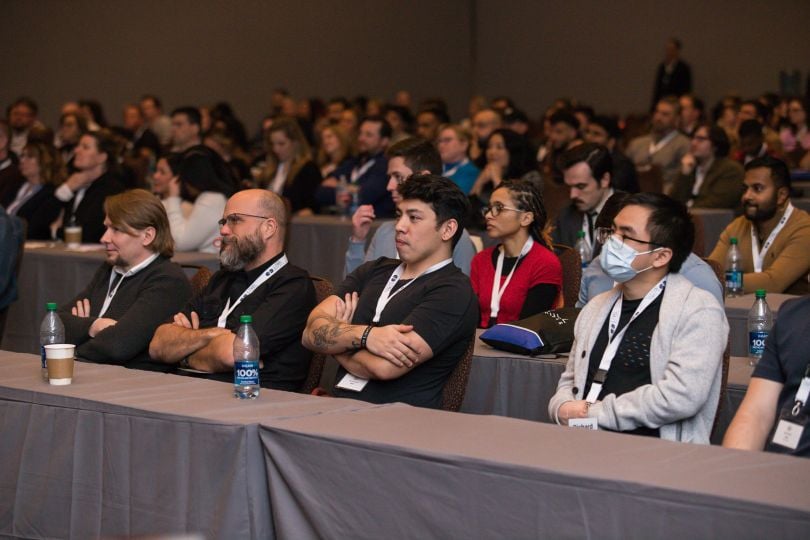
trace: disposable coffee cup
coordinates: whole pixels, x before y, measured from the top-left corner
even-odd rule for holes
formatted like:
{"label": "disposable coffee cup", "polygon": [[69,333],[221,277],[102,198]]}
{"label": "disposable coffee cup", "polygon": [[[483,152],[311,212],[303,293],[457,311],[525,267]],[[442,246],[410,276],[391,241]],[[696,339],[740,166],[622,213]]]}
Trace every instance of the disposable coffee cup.
{"label": "disposable coffee cup", "polygon": [[52,385],[67,385],[71,384],[73,375],[74,367],[75,345],[71,344],[52,344],[44,346],[45,351],[49,383]]}
{"label": "disposable coffee cup", "polygon": [[80,246],[82,239],[82,227],[77,225],[72,225],[64,228],[64,237],[67,248],[77,248]]}

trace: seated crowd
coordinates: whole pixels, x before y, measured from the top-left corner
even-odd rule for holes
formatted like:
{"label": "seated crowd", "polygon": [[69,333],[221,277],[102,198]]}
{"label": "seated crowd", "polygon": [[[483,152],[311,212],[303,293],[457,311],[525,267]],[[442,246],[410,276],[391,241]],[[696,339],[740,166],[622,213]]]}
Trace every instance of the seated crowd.
{"label": "seated crowd", "polygon": [[[399,401],[419,406],[441,408],[443,389],[470,347],[478,329],[565,307],[562,253],[585,244],[574,340],[568,363],[547,411],[558,424],[594,427],[685,442],[708,443],[718,405],[728,333],[722,286],[710,264],[723,266],[732,240],[741,248],[744,291],[807,294],[810,271],[810,215],[792,204],[791,168],[810,167],[810,146],[804,100],[767,95],[746,102],[729,96],[716,105],[714,120],[707,119],[702,101],[692,94],[657,97],[650,121],[625,142],[621,121],[565,99],[554,102],[536,128],[509,98],[471,99],[468,118],[452,124],[443,100],[428,100],[414,111],[407,91],[386,106],[378,100],[295,100],[281,88],[273,93],[272,108],[253,139],[226,102],[209,107],[182,106],[165,115],[158,97],[149,94],[123,108],[122,126],[110,127],[96,101],[65,102],[56,132],[40,123],[35,101],[22,97],[10,105],[0,127],[0,217],[25,219],[29,240],[63,239],[65,227],[81,225],[83,243],[103,243],[107,260],[60,315],[79,357],[91,361],[232,381],[234,339],[241,315],[251,314],[260,342],[260,384],[269,388],[299,392],[307,378],[313,353],[333,356],[340,365],[329,394],[380,403]],[[725,440],[730,447],[771,448],[794,401],[806,408],[805,371],[795,352],[808,340],[802,300],[784,307],[743,406]],[[308,271],[288,262],[284,242],[290,219],[313,213],[352,213],[343,284],[319,303]],[[726,227],[705,261],[695,254],[694,208],[728,209],[740,215]],[[184,272],[170,260],[176,250],[218,253],[221,266],[203,289],[193,294]],[[810,455],[810,433],[803,433],[796,452]]]}

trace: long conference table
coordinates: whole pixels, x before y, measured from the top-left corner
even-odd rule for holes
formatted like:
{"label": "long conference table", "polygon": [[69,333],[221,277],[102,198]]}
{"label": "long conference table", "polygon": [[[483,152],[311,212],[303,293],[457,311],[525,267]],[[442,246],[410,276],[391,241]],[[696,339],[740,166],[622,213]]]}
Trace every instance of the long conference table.
{"label": "long conference table", "polygon": [[514,419],[420,409],[401,404],[382,405],[264,390],[257,401],[235,401],[227,383],[80,362],[72,386],[52,387],[41,380],[37,356],[0,351],[0,535],[5,537],[72,538],[197,533],[207,538],[675,538],[807,538],[810,533],[810,460],[758,452],[744,452],[603,432],[592,432]]}

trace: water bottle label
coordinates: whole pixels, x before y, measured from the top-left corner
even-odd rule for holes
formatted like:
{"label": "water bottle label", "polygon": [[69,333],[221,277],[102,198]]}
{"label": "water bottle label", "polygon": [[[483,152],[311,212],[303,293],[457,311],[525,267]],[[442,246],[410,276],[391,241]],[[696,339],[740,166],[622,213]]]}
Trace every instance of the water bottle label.
{"label": "water bottle label", "polygon": [[47,366],[45,350],[45,349],[44,345],[41,345],[41,368],[46,370]]}
{"label": "water bottle label", "polygon": [[762,356],[765,346],[765,342],[768,335],[768,331],[749,331],[749,356],[760,358]]}
{"label": "water bottle label", "polygon": [[743,275],[742,271],[738,270],[730,270],[725,272],[726,288],[730,290],[737,290],[742,289],[743,283]]}
{"label": "water bottle label", "polygon": [[259,385],[259,365],[258,361],[236,361],[234,368],[234,384],[240,386]]}

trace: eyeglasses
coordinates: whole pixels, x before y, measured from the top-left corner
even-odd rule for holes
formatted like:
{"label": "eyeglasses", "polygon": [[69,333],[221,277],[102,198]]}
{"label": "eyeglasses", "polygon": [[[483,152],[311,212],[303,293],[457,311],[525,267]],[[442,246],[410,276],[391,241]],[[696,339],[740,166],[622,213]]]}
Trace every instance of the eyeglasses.
{"label": "eyeglasses", "polygon": [[487,214],[491,212],[493,217],[498,217],[503,210],[508,210],[520,213],[526,212],[525,210],[517,209],[519,208],[508,207],[500,203],[496,203],[484,207],[480,210],[485,218]]}
{"label": "eyeglasses", "polygon": [[651,245],[661,247],[666,247],[661,244],[649,241],[645,241],[641,240],[617,233],[615,229],[611,227],[597,227],[595,231],[596,240],[601,244],[605,244],[611,236],[617,236],[623,245],[626,240],[631,240],[638,243]]}
{"label": "eyeglasses", "polygon": [[261,216],[243,213],[232,213],[219,220],[218,223],[220,227],[224,226],[227,223],[229,227],[233,227],[243,221],[242,217],[250,217],[265,220],[270,218],[266,216]]}

